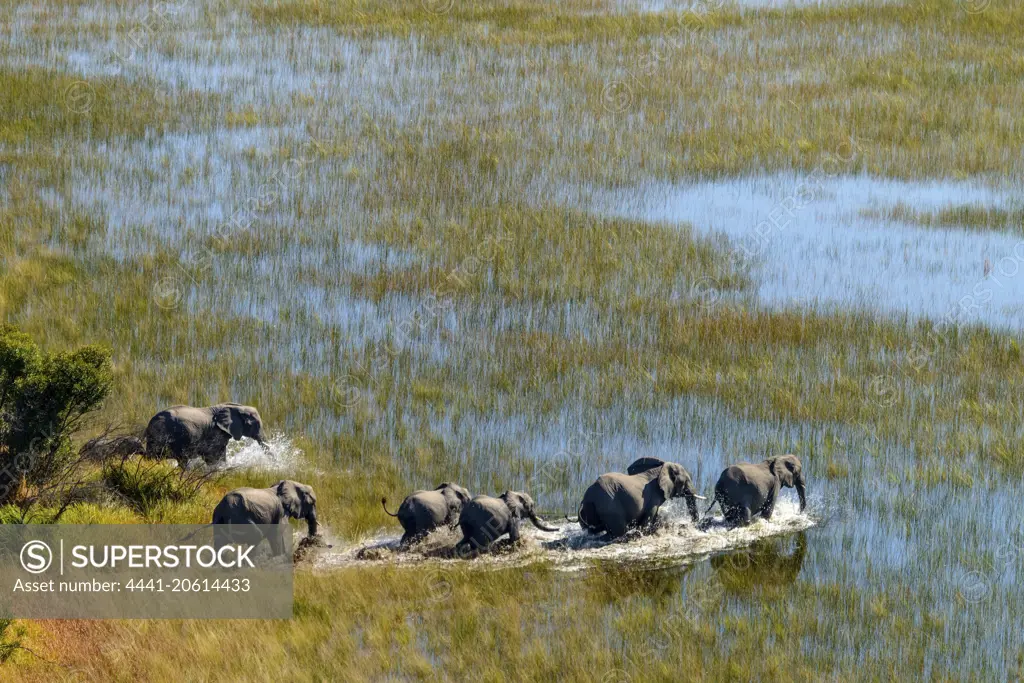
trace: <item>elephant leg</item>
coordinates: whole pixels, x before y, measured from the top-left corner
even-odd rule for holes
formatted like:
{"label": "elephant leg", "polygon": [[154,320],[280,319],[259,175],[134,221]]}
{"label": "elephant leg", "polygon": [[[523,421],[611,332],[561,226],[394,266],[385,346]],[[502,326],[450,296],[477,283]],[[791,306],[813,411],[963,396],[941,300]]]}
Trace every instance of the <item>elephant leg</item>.
{"label": "elephant leg", "polygon": [[455,546],[455,553],[457,558],[464,559],[469,559],[476,556],[479,551],[479,544],[468,536],[464,536]]}
{"label": "elephant leg", "polygon": [[616,539],[626,534],[628,528],[625,522],[619,518],[608,522],[605,524],[606,532],[604,536],[600,539],[606,541]]}
{"label": "elephant leg", "polygon": [[749,508],[745,506],[740,506],[742,507],[737,508],[737,522],[739,526],[746,526],[750,524],[752,516]]}
{"label": "elephant leg", "polygon": [[154,444],[153,448],[147,447],[147,454],[158,459],[174,459],[181,463],[182,459],[182,448],[176,443],[170,442],[166,440],[161,440]]}
{"label": "elephant leg", "polygon": [[761,517],[766,520],[770,520],[774,511],[775,501],[774,499],[769,499],[762,508],[760,512]]}
{"label": "elephant leg", "polygon": [[214,523],[213,535],[214,543],[214,548],[218,551],[231,543],[230,532],[229,527],[225,529],[226,525]]}
{"label": "elephant leg", "polygon": [[217,444],[206,445],[201,454],[202,459],[207,466],[213,466],[223,464],[226,460],[226,446],[221,447]]}
{"label": "elephant leg", "polygon": [[288,528],[287,524],[279,524],[270,534],[267,539],[271,548],[271,554],[276,557],[284,554],[285,550],[285,539],[284,535]]}
{"label": "elephant leg", "polygon": [[509,539],[512,544],[518,543],[521,537],[521,534],[518,521],[514,520],[510,522],[508,533]]}
{"label": "elephant leg", "polygon": [[653,510],[645,511],[637,521],[636,526],[640,529],[642,533],[650,533],[654,531],[656,527],[658,519],[658,515],[660,508],[656,507]]}
{"label": "elephant leg", "polygon": [[727,522],[734,526],[748,526],[751,520],[751,513],[748,507],[740,505],[730,506],[724,510],[724,515]]}

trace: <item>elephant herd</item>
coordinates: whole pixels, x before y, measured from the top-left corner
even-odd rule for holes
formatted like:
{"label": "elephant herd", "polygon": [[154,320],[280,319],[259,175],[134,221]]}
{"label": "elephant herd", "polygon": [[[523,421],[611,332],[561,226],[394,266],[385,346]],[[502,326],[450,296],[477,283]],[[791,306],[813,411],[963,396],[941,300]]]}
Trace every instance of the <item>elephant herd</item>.
{"label": "elephant herd", "polygon": [[[400,545],[405,549],[437,529],[459,527],[463,533],[455,552],[462,557],[489,549],[504,536],[513,544],[520,538],[519,524],[524,518],[543,531],[557,531],[538,516],[533,499],[525,492],[507,491],[497,497],[472,495],[462,486],[447,481],[433,490],[417,490],[406,497],[394,514],[387,510],[387,498],[381,499],[386,513],[398,519],[404,530]],[[610,541],[621,537],[633,528],[645,533],[655,527],[661,506],[673,498],[683,498],[693,524],[705,530],[709,519],[701,520],[696,501],[706,499],[697,493],[691,476],[682,465],[644,456],[629,465],[625,474],[617,472],[602,474],[586,491],[578,508],[577,520],[582,529]],[[155,414],[147,426],[144,452],[151,457],[174,457],[182,466],[195,456],[212,466],[225,461],[227,444],[231,439],[252,438],[266,448],[259,411],[250,406],[226,403],[204,408],[176,406]],[[773,456],[758,464],[743,463],[730,466],[721,473],[705,515],[718,503],[728,525],[747,526],[756,516],[771,519],[781,487],[796,487],[802,512],[806,507],[806,481],[800,460],[794,455]],[[218,543],[228,542],[226,526],[280,525],[287,518],[306,520],[310,538],[317,535],[316,497],[311,486],[286,480],[266,489],[240,488],[227,493],[214,510],[212,521]],[[268,538],[274,555],[283,551],[283,538]]]}
{"label": "elephant herd", "polygon": [[[461,486],[446,481],[433,491],[415,491],[404,499],[395,514],[388,511],[386,498],[382,500],[385,512],[398,519],[404,530],[400,545],[404,548],[420,540],[435,529],[460,527],[463,536],[456,546],[456,555],[463,556],[488,549],[505,535],[514,544],[519,538],[519,522],[525,518],[543,531],[556,531],[537,515],[533,499],[523,492],[507,491],[498,497],[472,495]],[[615,540],[631,530],[649,531],[655,526],[660,508],[670,499],[683,497],[693,523],[704,530],[708,527],[701,520],[696,501],[707,499],[697,494],[691,476],[681,465],[646,456],[630,464],[626,473],[604,473],[588,488],[579,507],[577,520],[583,530],[593,534],[602,534],[601,540]],[[771,519],[781,487],[796,487],[802,512],[806,507],[806,482],[799,459],[793,455],[774,456],[759,464],[736,464],[723,471],[715,487],[714,498],[705,515],[718,503],[728,524],[739,526],[748,525],[756,516]]]}

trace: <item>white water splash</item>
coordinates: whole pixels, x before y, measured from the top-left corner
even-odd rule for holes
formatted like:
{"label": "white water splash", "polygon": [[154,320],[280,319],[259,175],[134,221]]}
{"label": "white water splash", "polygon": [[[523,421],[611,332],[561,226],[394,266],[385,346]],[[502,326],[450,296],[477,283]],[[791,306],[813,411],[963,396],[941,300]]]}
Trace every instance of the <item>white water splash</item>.
{"label": "white water splash", "polygon": [[558,530],[544,533],[525,522],[521,527],[524,543],[514,551],[482,556],[473,560],[449,559],[445,557],[462,535],[457,530],[436,532],[415,548],[405,551],[399,550],[399,535],[383,534],[356,544],[336,544],[330,549],[318,553],[313,562],[314,568],[328,570],[350,566],[392,564],[459,563],[469,567],[521,566],[539,562],[550,562],[559,570],[576,571],[604,562],[636,564],[687,564],[713,554],[746,546],[762,538],[801,531],[819,523],[823,514],[810,510],[800,513],[797,501],[780,500],[770,521],[758,520],[745,528],[727,528],[720,517],[716,517],[706,533],[693,528],[682,505],[672,504],[664,508],[665,517],[658,530],[650,534],[632,533],[615,542],[601,542],[598,536],[584,532],[576,523],[547,521]]}
{"label": "white water splash", "polygon": [[282,433],[274,433],[265,441],[267,448],[263,447],[255,441],[247,438],[238,442],[229,442],[227,458],[222,468],[242,469],[269,472],[280,472],[296,470],[301,461],[302,451],[293,445],[290,439]]}

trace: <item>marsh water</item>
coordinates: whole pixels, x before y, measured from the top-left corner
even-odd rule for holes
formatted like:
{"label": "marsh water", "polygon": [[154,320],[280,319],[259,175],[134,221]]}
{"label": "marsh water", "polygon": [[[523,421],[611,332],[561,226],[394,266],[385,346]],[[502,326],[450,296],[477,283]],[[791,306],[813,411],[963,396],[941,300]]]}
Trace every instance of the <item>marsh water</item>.
{"label": "marsh water", "polygon": [[[974,485],[920,481],[918,455],[849,426],[788,420],[760,421],[700,397],[663,399],[628,392],[599,402],[582,392],[544,414],[516,404],[484,417],[437,401],[420,414],[402,410],[403,393],[366,407],[360,434],[394,446],[396,469],[411,472],[417,452],[396,435],[422,432],[450,459],[434,468],[456,472],[474,493],[489,492],[497,479],[529,492],[559,532],[545,533],[526,526],[523,548],[466,563],[437,556],[456,539],[440,533],[423,551],[398,552],[395,524],[358,538],[331,535],[331,519],[323,519],[329,547],[319,548],[308,561],[315,572],[393,564],[426,575],[442,566],[481,572],[505,565],[551,565],[567,591],[589,572],[628,576],[642,567],[660,592],[667,582],[683,604],[687,581],[715,579],[732,614],[749,617],[759,584],[799,585],[813,592],[871,590],[906,596],[888,609],[912,625],[938,619],[956,650],[936,646],[927,653],[924,674],[937,662],[960,675],[1005,678],[1023,629],[1021,479],[982,461],[964,460]],[[425,110],[476,121],[517,104],[512,92],[479,104],[464,65],[479,59],[500,76],[515,72],[524,57],[456,46],[447,52],[423,48],[417,38],[357,40],[325,28],[268,29],[220,3],[185,2],[144,49],[106,40],[76,28],[82,21],[103,27],[143,17],[146,10],[87,3],[59,19],[21,4],[2,33],[6,65],[55,67],[78,77],[117,76],[183,93],[212,93],[230,97],[235,111],[259,108],[261,125],[70,143],[66,152],[90,161],[71,166],[71,196],[50,197],[102,222],[106,232],[93,255],[123,259],[168,250],[185,254],[185,265],[165,274],[175,305],[260,326],[256,340],[228,340],[208,354],[248,352],[267,374],[309,373],[331,383],[337,360],[317,333],[329,326],[350,349],[381,339],[423,303],[414,295],[394,291],[372,298],[351,291],[341,276],[430,265],[429,258],[395,247],[364,242],[347,230],[357,218],[372,221],[377,214],[359,202],[369,189],[346,178],[371,177],[383,164],[374,152],[360,149],[328,168],[313,164],[258,218],[284,245],[256,256],[226,256],[200,275],[192,240],[234,214],[278,166],[277,149],[307,141],[311,122],[355,136],[378,119],[411,128]],[[666,185],[640,176],[632,186],[581,190],[551,182],[542,192],[517,175],[528,200],[538,205],[552,196],[586,197],[570,204],[592,214],[682,226],[753,249],[754,306],[772,309],[858,309],[881,317],[942,319],[1017,331],[1024,329],[1024,278],[1019,234],[961,226],[923,227],[891,216],[898,203],[926,213],[964,205],[1013,211],[1021,185],[983,180],[900,181],[856,174],[822,175],[782,172]],[[602,544],[565,520],[595,477],[645,455],[681,462],[708,497],[722,468],[739,460],[758,461],[768,454],[762,444],[778,444],[806,458],[809,506],[802,514],[789,494],[772,517],[743,529],[694,530],[681,505],[669,504],[657,533]],[[472,352],[472,341],[512,327],[597,339],[614,331],[585,301],[559,307],[536,301],[486,300],[442,316],[412,351],[411,372],[466,373],[468,387],[492,370],[489,357]],[[232,445],[228,466],[290,474],[304,459],[297,438],[329,439],[354,432],[355,419],[312,412],[282,415],[269,453],[250,443]],[[242,395],[254,385],[241,375],[226,384]],[[325,245],[339,241],[343,258],[325,261]],[[844,647],[843,643],[808,640],[807,649]],[[330,272],[334,280],[310,282],[308,272]],[[63,27],[55,38],[43,32],[53,20]],[[644,9],[658,12],[675,5],[657,2]],[[850,652],[850,659],[880,656],[875,652]],[[825,457],[842,472],[825,471]],[[309,206],[331,207],[312,216]]]}
{"label": "marsh water", "polygon": [[758,268],[757,294],[768,306],[854,307],[888,315],[902,315],[1012,329],[1024,328],[1024,277],[1020,277],[1024,256],[1024,234],[977,230],[968,224],[925,228],[891,215],[890,211],[901,204],[926,215],[965,205],[981,211],[1009,211],[1019,204],[1020,186],[993,186],[980,181],[937,180],[911,182],[865,176],[831,175],[818,169],[807,174],[780,174],[678,185],[650,185],[602,195],[598,201],[604,212],[652,221],[691,225],[699,231],[728,235],[740,259]]}

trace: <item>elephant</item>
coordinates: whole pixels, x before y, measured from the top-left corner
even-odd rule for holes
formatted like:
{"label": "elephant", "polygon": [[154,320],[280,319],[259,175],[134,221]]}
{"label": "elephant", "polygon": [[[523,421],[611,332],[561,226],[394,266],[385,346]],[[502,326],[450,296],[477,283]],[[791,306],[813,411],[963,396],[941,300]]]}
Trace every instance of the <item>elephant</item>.
{"label": "elephant", "polygon": [[111,436],[104,435],[86,442],[81,448],[79,454],[82,458],[93,461],[102,462],[114,458],[125,458],[135,455],[145,454],[146,450],[143,441],[139,437],[130,435]]}
{"label": "elephant", "polygon": [[232,439],[239,440],[243,437],[251,437],[264,448],[268,448],[262,437],[262,421],[256,408],[232,403],[225,403],[207,407],[174,406],[158,413],[151,419],[145,431],[147,457],[173,457],[183,467],[194,457],[201,457],[208,466],[222,463],[226,458],[227,443]]}
{"label": "elephant", "polygon": [[505,491],[500,497],[476,496],[463,508],[459,518],[459,525],[463,534],[455,549],[458,556],[463,557],[469,556],[477,551],[490,549],[492,543],[507,534],[512,543],[518,542],[520,536],[519,524],[523,517],[529,518],[533,525],[541,530],[551,532],[559,530],[555,527],[547,526],[541,518],[537,516],[533,499],[526,493],[511,491]]}
{"label": "elephant", "polygon": [[807,540],[806,533],[802,531],[796,534],[795,548],[789,553],[790,542],[788,538],[767,538],[756,541],[752,546],[730,553],[712,557],[710,562],[722,586],[732,593],[745,594],[755,588],[771,593],[782,593],[795,581],[801,570],[807,551]]}
{"label": "elephant", "polygon": [[[264,537],[269,541],[273,556],[284,554],[286,534],[289,528],[285,520],[290,518],[306,520],[310,538],[317,535],[316,495],[309,485],[283,479],[265,490],[245,487],[228,492],[214,509],[212,519],[215,547],[219,549],[229,543],[250,543],[257,546]],[[275,525],[277,533],[267,533],[252,525]]]}
{"label": "elephant", "polygon": [[401,540],[401,546],[404,547],[423,538],[430,532],[441,526],[453,528],[458,524],[463,507],[471,501],[472,495],[462,487],[452,483],[444,482],[434,490],[418,490],[406,497],[399,507],[397,513],[390,513],[386,508],[387,498],[381,500],[385,512],[392,517],[397,517],[405,532]]}
{"label": "elephant", "polygon": [[660,508],[668,499],[683,496],[692,520],[696,524],[699,518],[696,501],[706,499],[697,494],[689,474],[681,465],[646,456],[637,460],[630,465],[626,473],[607,473],[600,476],[586,491],[579,508],[578,521],[583,530],[593,533],[605,532],[604,541],[621,537],[631,528],[649,528],[655,521]]}
{"label": "elephant", "polygon": [[719,504],[728,523],[739,526],[747,526],[758,513],[765,520],[771,519],[781,486],[795,487],[799,496],[801,513],[806,507],[806,483],[800,460],[793,454],[779,456],[774,456],[758,464],[742,463],[728,467],[721,474],[715,488],[714,499],[706,512],[710,512],[715,503]]}

